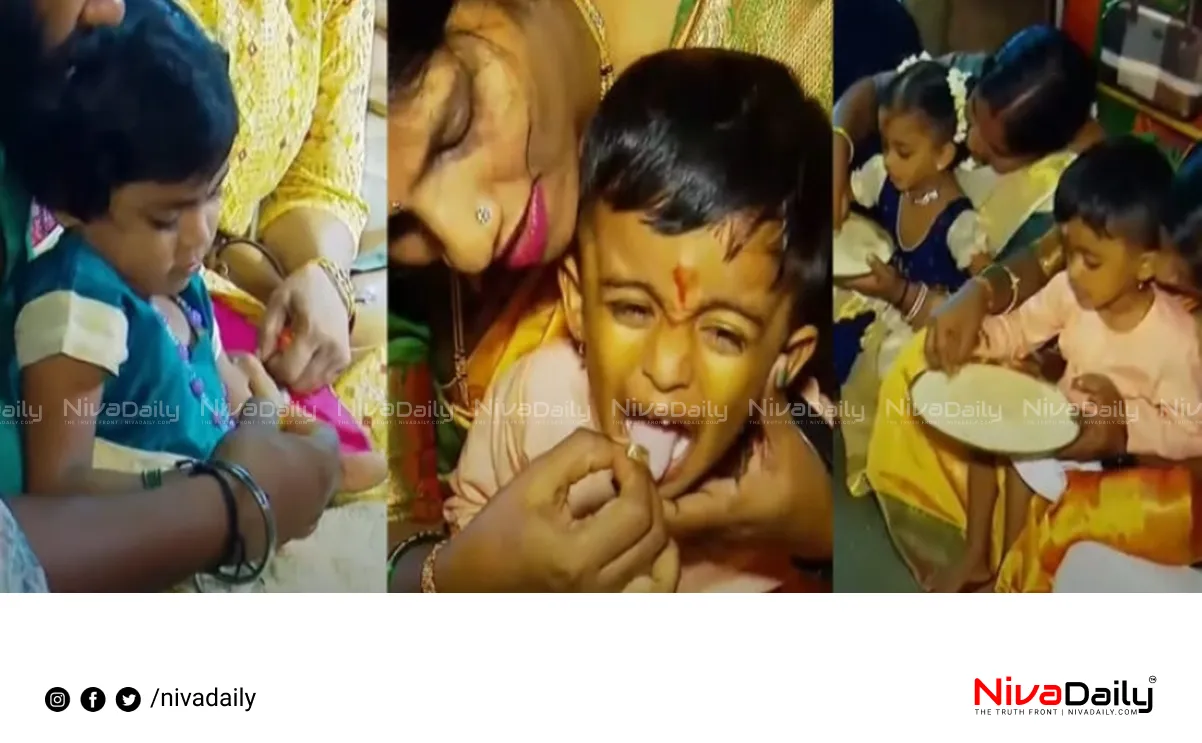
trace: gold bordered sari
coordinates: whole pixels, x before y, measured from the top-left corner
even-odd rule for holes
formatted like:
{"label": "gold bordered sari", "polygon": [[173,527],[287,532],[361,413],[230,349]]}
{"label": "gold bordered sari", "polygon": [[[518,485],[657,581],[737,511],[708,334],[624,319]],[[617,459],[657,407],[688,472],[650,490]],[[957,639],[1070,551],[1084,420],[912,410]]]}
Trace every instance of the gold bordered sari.
{"label": "gold bordered sari", "polygon": [[[736,49],[774,58],[788,65],[797,74],[803,86],[830,110],[833,95],[832,60],[833,0],[681,0],[672,48],[709,47]],[[469,410],[474,410],[493,380],[518,359],[549,340],[565,337],[566,333],[554,266],[532,270],[466,360],[466,396],[456,396],[454,388],[447,390],[444,401],[458,427],[465,428],[471,425]],[[389,521],[430,521],[436,511],[429,499],[429,488],[412,480],[422,478],[419,459],[424,454],[411,448],[423,445],[417,427],[397,419],[394,424],[392,458],[393,482]],[[392,354],[394,394],[425,393],[417,388],[427,384],[420,365],[413,365],[402,375],[396,364],[397,353]],[[425,434],[426,446],[435,443]],[[396,445],[405,441],[410,447]]]}
{"label": "gold bordered sari", "polygon": [[[1002,555],[1004,502],[1000,497],[993,517],[991,567],[999,570],[997,590],[1005,592],[1050,592],[1056,571],[1069,548],[1078,542],[1099,542],[1127,554],[1170,565],[1191,565],[1201,555],[1193,518],[1193,481],[1184,466],[1072,474],[1066,490],[1055,505],[1034,497],[1025,528],[1009,553]],[[923,330],[902,352],[881,381],[864,468],[856,472],[848,462],[854,496],[875,491],[895,545],[920,583],[958,555],[963,546],[967,501],[967,453],[962,447],[927,428],[908,406],[910,385],[926,368]],[[1054,189],[1060,175],[1073,158],[1067,153],[1037,164],[1042,167],[1031,182],[1012,192],[1001,191],[1006,209],[997,212],[991,229],[1001,237],[1007,212],[1015,220],[1027,209],[1028,198]],[[1051,272],[1056,261],[1044,260],[1045,270]],[[999,471],[998,488],[1005,486]]]}
{"label": "gold bordered sari", "polygon": [[[965,178],[964,189],[973,201],[978,213],[978,220],[992,255],[1006,254],[1016,243],[1031,239],[1024,228],[1050,200],[1061,174],[1076,157],[1071,153],[1059,153],[1048,156],[1020,171],[998,177],[985,194],[973,188],[970,175]],[[846,449],[847,485],[852,495],[865,495],[869,490],[866,474],[868,454],[873,438],[882,384],[878,362],[882,347],[888,339],[886,323],[875,321],[865,332],[862,339],[862,348],[841,391],[846,415],[841,428]],[[835,322],[854,318],[872,309],[870,301],[849,291],[835,289]]]}

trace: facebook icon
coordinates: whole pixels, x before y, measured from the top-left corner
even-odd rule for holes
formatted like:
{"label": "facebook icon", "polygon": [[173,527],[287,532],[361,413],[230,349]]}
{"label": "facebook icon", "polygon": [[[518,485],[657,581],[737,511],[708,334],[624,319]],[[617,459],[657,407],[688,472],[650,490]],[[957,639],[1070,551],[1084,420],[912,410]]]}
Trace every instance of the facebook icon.
{"label": "facebook icon", "polygon": [[93,712],[98,711],[104,707],[106,700],[105,695],[102,690],[96,687],[89,687],[82,692],[81,699],[82,706],[88,711]]}

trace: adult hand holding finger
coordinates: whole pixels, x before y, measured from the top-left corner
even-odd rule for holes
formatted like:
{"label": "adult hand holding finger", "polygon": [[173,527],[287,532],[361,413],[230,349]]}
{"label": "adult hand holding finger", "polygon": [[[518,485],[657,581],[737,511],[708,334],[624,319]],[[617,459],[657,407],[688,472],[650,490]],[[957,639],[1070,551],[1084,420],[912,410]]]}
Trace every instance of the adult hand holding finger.
{"label": "adult hand holding finger", "polygon": [[595,541],[594,549],[584,548],[587,553],[605,555],[604,543],[610,539],[610,535],[619,523],[631,530],[642,529],[649,512],[650,520],[641,539],[626,551],[597,571],[596,590],[613,590],[615,586],[628,590],[637,582],[643,587],[635,590],[654,592],[673,592],[679,579],[679,556],[674,544],[669,541],[663,515],[663,504],[649,470],[645,465],[626,456],[614,460],[614,476],[619,488],[617,497],[604,505],[592,516],[581,522],[579,528],[586,539]]}
{"label": "adult hand holding finger", "polygon": [[781,546],[798,556],[826,559],[831,553],[833,502],[830,473],[818,455],[803,438],[793,419],[794,407],[770,379],[764,393],[760,423],[762,438],[749,460],[747,468],[739,477],[705,482],[695,493],[682,496],[666,503],[664,509],[672,535],[713,535],[737,541],[750,541]]}
{"label": "adult hand holding finger", "polygon": [[[262,322],[259,355],[275,378],[299,393],[307,393],[331,383],[351,363],[349,316],[336,287],[329,275],[318,264],[310,264],[289,276],[272,294],[268,301]],[[290,332],[287,342],[281,343],[286,326]]]}
{"label": "adult hand holding finger", "polygon": [[[596,432],[581,429],[533,462],[516,478],[499,491],[463,530],[451,538],[438,555],[434,576],[438,591],[621,591],[639,574],[651,574],[654,561],[668,544],[659,499],[649,481],[649,475],[640,475],[626,456],[625,447]],[[578,517],[572,513],[567,496],[571,486],[591,473],[612,470],[619,485],[617,496],[589,516]]]}
{"label": "adult hand holding finger", "polygon": [[[341,470],[338,439],[333,431],[324,426],[314,426],[305,434],[280,432],[276,405],[248,403],[238,427],[224,437],[214,452],[214,458],[241,466],[268,495],[275,518],[279,543],[303,537],[311,533],[340,484]],[[257,555],[261,553],[263,532],[260,513],[250,494],[238,486],[239,514],[250,554]]]}

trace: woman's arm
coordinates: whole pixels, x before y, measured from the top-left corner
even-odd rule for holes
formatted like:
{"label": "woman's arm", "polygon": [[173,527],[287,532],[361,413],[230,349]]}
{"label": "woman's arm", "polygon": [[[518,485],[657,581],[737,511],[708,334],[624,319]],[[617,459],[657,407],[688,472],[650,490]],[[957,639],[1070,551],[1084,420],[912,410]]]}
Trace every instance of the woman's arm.
{"label": "woman's arm", "polygon": [[158,490],[92,495],[48,495],[36,497],[17,497],[7,502],[44,570],[50,588],[56,592],[121,592],[165,590],[214,565],[221,558],[228,532],[228,519],[218,483],[210,476],[177,480]]}
{"label": "woman's arm", "polygon": [[368,209],[360,195],[365,161],[365,133],[371,52],[374,39],[374,4],[370,2],[345,2],[329,0],[321,38],[321,77],[311,125],[297,156],[274,192],[264,201],[260,216],[263,242],[289,274],[321,256],[348,270],[356,255],[358,240],[367,221]]}
{"label": "woman's arm", "polygon": [[1052,228],[1033,244],[1000,263],[985,270],[978,274],[978,282],[983,282],[988,300],[988,312],[993,315],[1000,314],[1023,303],[1044,288],[1050,279],[1065,269],[1065,258],[1057,230]]}
{"label": "woman's arm", "polygon": [[[120,592],[164,590],[215,564],[223,555],[229,534],[228,514],[219,483],[211,476],[174,479],[155,490],[93,495],[18,496],[6,501],[48,578],[51,591]],[[270,498],[281,544],[311,533],[338,482],[338,441],[331,431],[316,426],[305,434],[280,433],[267,418],[248,422],[224,437],[213,456],[244,468]],[[236,501],[239,530],[252,557],[262,554],[264,534],[260,512],[251,494],[235,482],[230,482]]]}

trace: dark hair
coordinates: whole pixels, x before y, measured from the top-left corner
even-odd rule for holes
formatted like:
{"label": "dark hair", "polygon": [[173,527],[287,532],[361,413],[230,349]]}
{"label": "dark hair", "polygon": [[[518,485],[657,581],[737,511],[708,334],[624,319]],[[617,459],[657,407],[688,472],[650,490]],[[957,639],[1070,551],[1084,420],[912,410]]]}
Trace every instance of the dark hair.
{"label": "dark hair", "polygon": [[4,142],[15,173],[34,198],[49,209],[60,210],[86,222],[107,213],[113,191],[134,182],[182,183],[214,176],[227,159],[238,130],[238,112],[228,72],[228,56],[188,16],[167,0],[137,0],[127,3],[126,19],[116,28],[95,29],[55,55],[39,72],[38,86],[19,113],[20,121],[11,127]]}
{"label": "dark hair", "polygon": [[955,101],[948,82],[949,68],[944,64],[934,61],[919,61],[894,76],[882,92],[879,102],[881,107],[896,113],[918,113],[927,119],[941,143],[953,143],[958,151],[953,166],[969,154],[965,143],[954,143],[958,121]]}
{"label": "dark hair", "polygon": [[[448,23],[451,12],[457,5],[473,0],[412,0],[408,2],[390,4],[390,31],[388,41],[388,86],[390,97],[402,96],[419,88],[424,74],[435,53],[448,42]],[[529,8],[531,0],[474,0],[478,4],[494,6],[505,11],[512,17],[518,17]],[[469,35],[476,35],[470,31],[463,31]]]}
{"label": "dark hair", "polygon": [[[641,211],[651,227],[662,234],[675,235],[748,217],[753,224],[780,221],[784,224],[781,277],[797,288],[793,326],[814,325],[819,329],[819,343],[808,370],[828,396],[835,396],[830,329],[832,322],[830,259],[831,124],[820,104],[806,95],[787,67],[767,58],[716,49],[693,49],[662,52],[642,58],[622,74],[601,104],[587,132],[581,166],[581,209],[600,202],[619,212]],[[742,246],[732,245],[732,255]]]}
{"label": "dark hair", "polygon": [[414,2],[390,3],[390,31],[388,41],[388,80],[390,95],[411,89],[418,84],[432,56],[446,42],[448,18],[457,0],[421,0]]}
{"label": "dark hair", "polygon": [[1008,146],[1013,154],[1040,157],[1065,148],[1089,120],[1096,94],[1097,72],[1091,58],[1062,31],[1051,26],[1031,26],[1012,36],[986,63],[975,88],[975,94],[1001,117]]}
{"label": "dark hair", "polygon": [[1105,141],[1090,148],[1076,159],[1061,176],[1054,198],[1054,217],[1059,225],[1078,218],[1099,234],[1118,238],[1132,246],[1146,250],[1158,249],[1161,226],[1173,179],[1172,166],[1156,145],[1133,136],[1124,136]]}
{"label": "dark hair", "polygon": [[1175,249],[1189,267],[1194,284],[1202,285],[1202,149],[1193,147],[1179,166],[1169,193],[1164,216],[1164,226]]}
{"label": "dark hair", "polygon": [[[39,66],[45,51],[43,47],[44,30],[33,2],[23,0],[16,2],[0,2],[0,100],[4,100],[7,105],[22,98],[30,90],[31,70]],[[12,122],[6,121],[10,116],[0,116],[0,134]]]}

